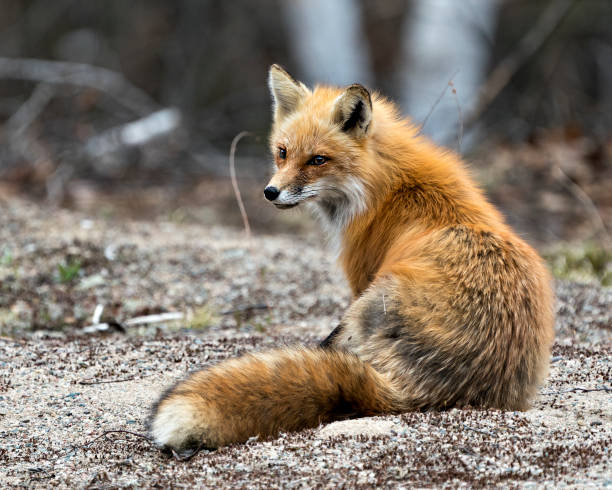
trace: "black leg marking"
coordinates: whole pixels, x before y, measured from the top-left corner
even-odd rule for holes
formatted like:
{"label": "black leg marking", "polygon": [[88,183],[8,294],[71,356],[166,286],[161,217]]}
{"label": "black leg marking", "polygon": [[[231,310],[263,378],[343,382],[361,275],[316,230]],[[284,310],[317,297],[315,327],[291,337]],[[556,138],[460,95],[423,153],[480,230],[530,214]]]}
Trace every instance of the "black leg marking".
{"label": "black leg marking", "polygon": [[319,345],[319,347],[326,349],[327,348],[331,348],[335,338],[339,335],[342,329],[342,325],[339,325],[329,334],[327,338],[322,341]]}

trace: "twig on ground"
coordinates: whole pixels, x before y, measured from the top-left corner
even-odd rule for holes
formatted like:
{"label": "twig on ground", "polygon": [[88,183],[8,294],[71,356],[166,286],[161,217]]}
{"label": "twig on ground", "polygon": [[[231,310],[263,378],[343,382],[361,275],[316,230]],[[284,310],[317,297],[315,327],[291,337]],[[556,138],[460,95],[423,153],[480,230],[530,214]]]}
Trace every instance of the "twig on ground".
{"label": "twig on ground", "polygon": [[66,453],[59,456],[53,460],[52,465],[56,464],[61,458],[66,458],[80,449],[88,449],[97,441],[102,438],[106,438],[108,434],[117,433],[126,433],[138,437],[147,441],[150,445],[155,446],[154,442],[153,442],[149,436],[127,430],[119,429],[109,430],[105,431],[101,434],[90,441],[80,445],[71,445],[70,450]]}
{"label": "twig on ground", "polygon": [[557,395],[569,393],[575,393],[582,392],[580,393],[593,392],[612,392],[612,387],[607,387],[603,386],[598,388],[590,388],[576,387],[564,390],[545,392],[540,393],[543,395]]}
{"label": "twig on ground", "polygon": [[124,433],[132,435],[138,437],[147,441],[152,445],[154,445],[154,443],[149,436],[135,432],[127,430],[119,429],[109,430],[103,432],[103,433],[92,440],[80,446],[77,446],[77,448],[87,449],[88,448],[101,438],[106,437],[110,434],[115,433]]}
{"label": "twig on ground", "polygon": [[426,124],[428,120],[433,113],[435,109],[439,104],[446,93],[453,80],[459,72],[459,69],[454,72],[434,103],[431,107],[429,111],[421,124],[419,128],[418,135],[422,134]]}
{"label": "twig on ground", "polygon": [[266,310],[270,307],[266,304],[256,304],[252,305],[248,305],[240,306],[234,309],[224,311],[220,314],[225,315],[231,315],[237,313],[241,313],[254,310]]}
{"label": "twig on ground", "polygon": [[[138,437],[147,441],[152,446],[156,447],[154,441],[147,435],[127,430],[118,429],[116,430],[107,430],[89,442],[77,447],[83,449],[87,449],[96,442],[103,437],[107,438],[108,435],[114,433],[126,433]],[[190,460],[204,448],[204,444],[200,444],[198,447],[190,450],[183,451],[179,453],[172,449],[171,452],[175,459],[182,462]],[[112,439],[113,442],[119,439]]]}
{"label": "twig on ground", "polygon": [[467,129],[472,127],[518,71],[538,50],[559,26],[571,11],[581,0],[555,0],[549,2],[548,6],[532,27],[518,44],[517,48],[499,63],[493,70],[481,88],[477,102],[465,120],[464,124]]}
{"label": "twig on ground", "polygon": [[127,378],[111,380],[82,380],[78,381],[78,385],[90,385],[107,384],[125,382],[143,378],[153,375],[141,375],[139,376],[132,376]]}
{"label": "twig on ground", "polygon": [[251,235],[251,231],[247,215],[241,196],[237,181],[235,169],[235,153],[238,142],[244,137],[250,134],[248,131],[242,131],[233,138],[230,149],[229,159],[230,175],[233,188],[242,218],[247,239],[250,239]]}
{"label": "twig on ground", "polygon": [[88,381],[84,380],[78,381],[79,386],[80,385],[92,385],[103,384],[116,383],[130,381],[135,379],[135,377],[129,377],[131,378],[127,378],[116,380],[110,380],[92,381]]}

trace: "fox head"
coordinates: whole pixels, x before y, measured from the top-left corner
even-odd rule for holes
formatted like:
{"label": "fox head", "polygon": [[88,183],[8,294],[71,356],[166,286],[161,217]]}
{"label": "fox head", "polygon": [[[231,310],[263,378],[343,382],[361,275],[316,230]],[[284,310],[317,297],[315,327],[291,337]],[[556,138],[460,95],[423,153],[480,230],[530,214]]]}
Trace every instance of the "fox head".
{"label": "fox head", "polygon": [[365,150],[371,129],[372,115],[372,101],[369,91],[361,85],[355,84],[343,89],[328,87],[317,87],[312,91],[302,83],[296,80],[278,65],[272,65],[269,72],[269,86],[273,100],[273,122],[269,145],[275,161],[275,172],[264,192],[266,198],[280,209],[290,208],[306,201],[314,202],[331,219],[338,220],[365,205],[363,184],[359,178],[359,160]]}

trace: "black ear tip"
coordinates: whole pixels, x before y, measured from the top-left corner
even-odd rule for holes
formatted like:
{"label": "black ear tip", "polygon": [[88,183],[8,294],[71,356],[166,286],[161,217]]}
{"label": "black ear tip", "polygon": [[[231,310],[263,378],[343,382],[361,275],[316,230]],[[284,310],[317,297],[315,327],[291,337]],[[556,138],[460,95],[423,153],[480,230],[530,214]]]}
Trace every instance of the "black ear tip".
{"label": "black ear tip", "polygon": [[364,102],[367,107],[371,109],[372,107],[372,100],[371,95],[368,89],[364,86],[360,84],[356,83],[349,86],[346,91],[348,93]]}
{"label": "black ear tip", "polygon": [[362,97],[370,103],[371,103],[371,98],[370,91],[364,86],[360,84],[356,83],[354,83],[348,87],[347,91],[351,92]]}

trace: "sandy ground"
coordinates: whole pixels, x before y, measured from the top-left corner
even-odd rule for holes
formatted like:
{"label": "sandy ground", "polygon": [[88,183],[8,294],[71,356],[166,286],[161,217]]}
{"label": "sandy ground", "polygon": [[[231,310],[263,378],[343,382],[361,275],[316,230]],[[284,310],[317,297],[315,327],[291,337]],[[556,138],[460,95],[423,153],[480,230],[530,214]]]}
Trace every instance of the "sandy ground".
{"label": "sandy ground", "polygon": [[[112,488],[117,487],[327,488],[544,486],[603,487],[612,485],[611,453],[612,441],[612,289],[559,282],[557,336],[548,380],[531,410],[525,413],[471,410],[406,414],[338,422],[319,428],[199,454],[187,462],[177,461],[153,449],[147,439],[118,430],[143,434],[150,405],[165,387],[187,372],[248,351],[320,340],[337,322],[349,301],[347,288],[316,236],[305,240],[292,237],[256,237],[247,243],[241,233],[220,227],[205,229],[169,223],[119,223],[95,220],[73,213],[48,211],[21,202],[0,204],[0,324],[0,480],[2,487]],[[82,334],[97,304],[104,304],[103,320],[122,322],[136,315],[164,311],[180,311],[187,315],[179,322],[127,328],[127,332]],[[70,279],[57,266],[78,260],[79,268]]]}

